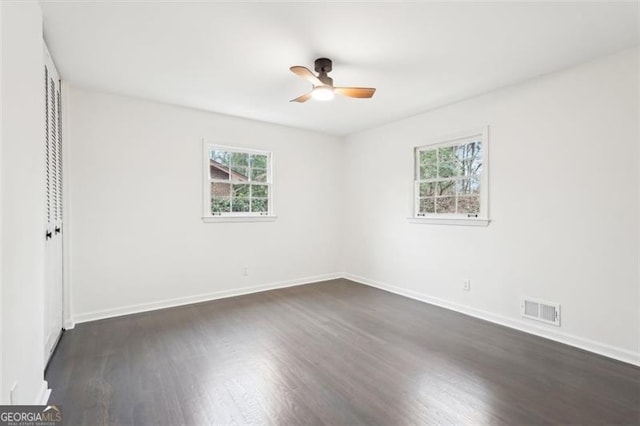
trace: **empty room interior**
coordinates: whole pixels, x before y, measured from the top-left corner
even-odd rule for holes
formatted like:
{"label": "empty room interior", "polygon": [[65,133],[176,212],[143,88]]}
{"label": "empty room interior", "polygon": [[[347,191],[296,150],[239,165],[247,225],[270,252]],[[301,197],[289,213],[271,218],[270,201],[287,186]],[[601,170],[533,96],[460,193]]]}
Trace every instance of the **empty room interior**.
{"label": "empty room interior", "polygon": [[639,4],[635,1],[583,2],[415,2],[0,1],[0,414],[36,410],[55,424],[90,425],[324,424],[329,425],[457,424],[640,424],[640,109]]}

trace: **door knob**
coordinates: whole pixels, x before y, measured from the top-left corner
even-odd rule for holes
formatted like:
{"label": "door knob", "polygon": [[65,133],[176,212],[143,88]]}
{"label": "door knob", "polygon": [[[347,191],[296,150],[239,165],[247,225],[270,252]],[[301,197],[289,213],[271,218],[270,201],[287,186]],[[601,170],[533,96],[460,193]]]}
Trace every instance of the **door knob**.
{"label": "door knob", "polygon": [[48,240],[48,239],[52,238],[52,233],[51,231],[47,231],[46,234],[46,240]]}

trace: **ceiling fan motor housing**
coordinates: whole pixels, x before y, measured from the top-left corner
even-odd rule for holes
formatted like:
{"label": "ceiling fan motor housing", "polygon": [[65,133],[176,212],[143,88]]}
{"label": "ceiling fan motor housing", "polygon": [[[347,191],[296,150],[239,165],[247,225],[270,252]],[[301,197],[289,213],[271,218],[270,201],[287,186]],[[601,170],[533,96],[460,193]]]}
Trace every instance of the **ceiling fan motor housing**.
{"label": "ceiling fan motor housing", "polygon": [[332,71],[332,62],[330,59],[326,58],[319,58],[315,60],[315,71],[322,74],[323,73],[327,73]]}
{"label": "ceiling fan motor housing", "polygon": [[333,87],[333,79],[326,74],[332,71],[332,61],[327,58],[317,58],[314,63],[315,67],[315,71],[319,73],[318,78],[324,85]]}

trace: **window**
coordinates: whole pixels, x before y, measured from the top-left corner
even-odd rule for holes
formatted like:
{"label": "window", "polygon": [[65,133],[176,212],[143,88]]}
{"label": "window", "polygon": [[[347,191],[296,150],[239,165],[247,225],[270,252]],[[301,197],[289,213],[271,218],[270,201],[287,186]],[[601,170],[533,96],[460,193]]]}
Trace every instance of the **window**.
{"label": "window", "polygon": [[269,152],[220,146],[205,143],[205,157],[204,172],[205,176],[204,207],[204,219],[227,218],[235,218],[239,220],[248,220],[252,218],[264,218],[273,217],[271,167],[271,153]]}
{"label": "window", "polygon": [[414,219],[427,223],[488,225],[488,190],[487,185],[488,167],[487,158],[488,146],[487,129],[477,132],[470,132],[441,140],[415,149],[414,202]]}

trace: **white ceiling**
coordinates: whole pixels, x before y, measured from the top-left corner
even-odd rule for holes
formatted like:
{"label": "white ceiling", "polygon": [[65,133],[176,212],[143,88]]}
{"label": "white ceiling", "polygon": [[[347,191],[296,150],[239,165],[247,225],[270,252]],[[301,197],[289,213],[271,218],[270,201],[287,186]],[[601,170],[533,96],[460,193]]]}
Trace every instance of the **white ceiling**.
{"label": "white ceiling", "polygon": [[[138,2],[42,1],[45,37],[63,79],[74,85],[338,135],[345,135],[362,130],[630,47],[638,44],[638,3],[592,3],[462,3],[458,2],[400,3],[300,3]],[[336,85],[378,87],[373,100],[337,98],[330,102],[288,103],[310,89],[310,85],[287,69],[294,64],[313,68],[314,59],[323,55],[334,60],[333,76]]]}

